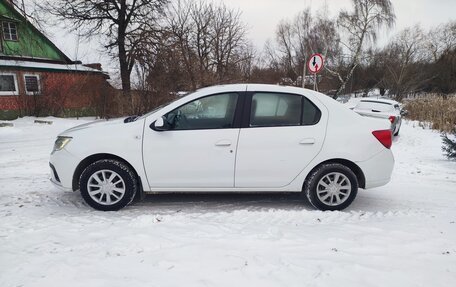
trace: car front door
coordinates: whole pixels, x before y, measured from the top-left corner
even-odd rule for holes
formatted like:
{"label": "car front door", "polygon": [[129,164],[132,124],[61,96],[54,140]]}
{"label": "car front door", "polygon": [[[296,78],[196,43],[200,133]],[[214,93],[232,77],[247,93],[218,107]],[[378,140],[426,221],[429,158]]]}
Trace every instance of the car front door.
{"label": "car front door", "polygon": [[321,150],[326,131],[326,113],[322,116],[321,110],[313,103],[305,97],[301,95],[272,92],[250,92],[246,99],[245,113],[250,115],[243,122],[239,138],[235,175],[235,188],[279,188],[290,184]]}
{"label": "car front door", "polygon": [[165,114],[164,118],[168,126],[168,130],[158,131],[146,126],[144,131],[143,148],[143,158],[147,177],[151,190],[163,188],[225,188],[234,186],[234,169],[236,148],[239,132],[239,127],[235,127],[235,116],[238,103],[241,97],[238,93],[222,93],[207,96],[193,100]]}

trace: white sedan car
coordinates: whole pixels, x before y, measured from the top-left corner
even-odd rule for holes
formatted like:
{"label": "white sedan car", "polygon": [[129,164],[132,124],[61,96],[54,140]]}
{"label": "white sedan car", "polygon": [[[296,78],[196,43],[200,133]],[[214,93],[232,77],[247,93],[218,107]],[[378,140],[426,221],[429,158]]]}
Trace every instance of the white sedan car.
{"label": "white sedan car", "polygon": [[392,100],[388,99],[366,98],[361,100],[353,109],[353,110],[360,115],[374,118],[390,120],[389,121],[391,124],[391,130],[394,136],[399,135],[402,119],[402,111],[399,102]]}
{"label": "white sedan car", "polygon": [[371,188],[383,185],[389,182],[394,163],[391,150],[392,138],[388,124],[362,117],[325,95],[305,89],[272,85],[238,84],[204,88],[140,117],[114,120],[102,120],[78,126],[65,131],[58,136],[50,160],[52,175],[51,181],[63,189],[80,191],[85,201],[95,209],[107,211],[121,209],[145,193],[196,192],[235,192],[239,193],[266,192],[302,192],[314,207],[323,210],[341,210],[350,205],[356,197],[358,188]]}

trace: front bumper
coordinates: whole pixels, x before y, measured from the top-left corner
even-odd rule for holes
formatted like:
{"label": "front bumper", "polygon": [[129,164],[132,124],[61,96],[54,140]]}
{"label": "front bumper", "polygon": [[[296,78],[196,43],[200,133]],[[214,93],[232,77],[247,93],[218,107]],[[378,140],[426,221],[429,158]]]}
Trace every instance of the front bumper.
{"label": "front bumper", "polygon": [[73,191],[71,190],[73,189],[64,187],[60,184],[61,183],[57,181],[51,176],[50,180],[54,185],[55,186],[61,190],[66,191]]}
{"label": "front bumper", "polygon": [[77,166],[79,164],[80,160],[64,149],[63,149],[54,153],[50,156],[51,180],[57,187],[63,190],[72,190],[72,186],[73,176]]}

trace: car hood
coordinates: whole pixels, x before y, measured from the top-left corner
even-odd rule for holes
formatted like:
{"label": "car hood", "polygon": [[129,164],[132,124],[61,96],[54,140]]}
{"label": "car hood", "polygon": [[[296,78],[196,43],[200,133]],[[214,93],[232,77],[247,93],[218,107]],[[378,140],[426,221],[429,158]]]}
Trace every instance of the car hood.
{"label": "car hood", "polygon": [[69,135],[74,132],[86,129],[97,127],[109,126],[116,125],[123,125],[124,123],[125,118],[117,118],[113,119],[108,119],[110,120],[103,119],[94,121],[76,126],[66,130],[60,134],[58,135],[60,136],[64,136]]}

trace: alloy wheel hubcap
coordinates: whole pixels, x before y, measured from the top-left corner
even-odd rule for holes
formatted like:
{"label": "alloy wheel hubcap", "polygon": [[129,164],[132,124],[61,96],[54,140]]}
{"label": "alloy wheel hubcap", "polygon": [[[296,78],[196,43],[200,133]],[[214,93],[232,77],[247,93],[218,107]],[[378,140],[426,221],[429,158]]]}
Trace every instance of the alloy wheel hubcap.
{"label": "alloy wheel hubcap", "polygon": [[351,192],[351,185],[350,181],[347,176],[341,173],[337,172],[328,173],[328,174],[321,178],[317,185],[317,195],[320,201],[327,205],[332,206],[337,206],[341,204],[347,200]]}
{"label": "alloy wheel hubcap", "polygon": [[91,175],[88,181],[87,185],[87,189],[90,197],[96,202],[103,205],[111,205],[115,204],[120,201],[123,197],[125,193],[125,185],[124,181],[121,176],[117,173],[111,170],[100,170]]}

